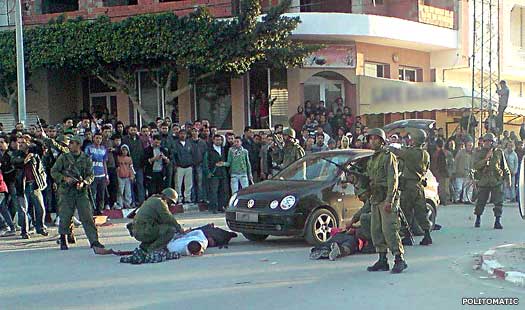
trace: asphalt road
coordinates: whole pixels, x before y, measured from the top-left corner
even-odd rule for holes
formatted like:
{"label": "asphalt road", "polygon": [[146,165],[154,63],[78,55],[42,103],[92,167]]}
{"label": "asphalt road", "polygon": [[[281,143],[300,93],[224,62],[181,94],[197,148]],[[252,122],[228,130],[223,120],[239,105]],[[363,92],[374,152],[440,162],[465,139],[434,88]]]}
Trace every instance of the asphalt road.
{"label": "asphalt road", "polygon": [[[480,307],[461,306],[462,297],[516,297],[521,300],[518,306],[481,307],[483,309],[522,309],[525,302],[525,290],[501,280],[489,278],[482,271],[473,271],[474,255],[491,247],[507,243],[523,242],[525,223],[519,216],[515,206],[505,206],[503,219],[504,231],[492,230],[493,218],[490,208],[483,217],[482,228],[473,229],[472,208],[467,206],[450,206],[440,208],[437,222],[444,227],[433,234],[434,244],[429,247],[415,246],[407,249],[406,257],[409,267],[404,274],[394,275],[385,272],[369,273],[365,268],[376,260],[376,255],[359,255],[347,257],[335,262],[325,261],[312,261],[308,259],[309,248],[302,240],[289,238],[271,238],[263,243],[252,243],[241,237],[233,240],[228,249],[209,249],[203,257],[185,257],[178,260],[161,263],[136,266],[121,264],[117,256],[93,256],[83,235],[77,245],[66,252],[59,251],[51,236],[56,236],[56,229],[51,228],[50,238],[35,237],[28,241],[10,238],[0,240],[0,310],[19,309],[207,309],[353,309],[476,309]],[[114,249],[129,250],[137,245],[126,233],[124,222],[100,229],[101,241]],[[181,220],[185,227],[192,227],[209,222],[226,225],[221,217],[202,214],[185,214]]]}

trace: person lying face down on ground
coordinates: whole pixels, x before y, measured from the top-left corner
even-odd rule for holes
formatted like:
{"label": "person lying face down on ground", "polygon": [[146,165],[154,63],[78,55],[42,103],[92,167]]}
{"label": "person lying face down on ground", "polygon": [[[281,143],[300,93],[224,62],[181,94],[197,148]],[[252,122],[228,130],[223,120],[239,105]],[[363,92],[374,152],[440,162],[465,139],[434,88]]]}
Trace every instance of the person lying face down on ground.
{"label": "person lying face down on ground", "polygon": [[236,233],[231,232],[215,227],[213,223],[212,223],[181,234],[176,234],[167,246],[168,251],[177,253],[182,256],[201,256],[208,247],[227,247],[231,239],[237,237]]}

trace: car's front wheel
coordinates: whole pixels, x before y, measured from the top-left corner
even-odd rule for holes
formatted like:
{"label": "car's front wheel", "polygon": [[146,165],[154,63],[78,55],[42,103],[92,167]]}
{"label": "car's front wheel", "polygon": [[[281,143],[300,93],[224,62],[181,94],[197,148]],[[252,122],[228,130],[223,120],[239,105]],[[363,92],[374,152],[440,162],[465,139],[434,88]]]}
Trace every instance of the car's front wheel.
{"label": "car's front wheel", "polygon": [[322,208],[323,209],[318,209],[311,214],[307,223],[306,227],[305,238],[308,243],[312,245],[318,245],[329,240],[330,238],[330,233],[331,229],[337,227],[337,223],[336,218],[330,210]]}
{"label": "car's front wheel", "polygon": [[262,234],[261,234],[243,233],[243,236],[247,239],[251,241],[255,241],[257,242],[264,241],[266,238],[267,240],[268,235]]}

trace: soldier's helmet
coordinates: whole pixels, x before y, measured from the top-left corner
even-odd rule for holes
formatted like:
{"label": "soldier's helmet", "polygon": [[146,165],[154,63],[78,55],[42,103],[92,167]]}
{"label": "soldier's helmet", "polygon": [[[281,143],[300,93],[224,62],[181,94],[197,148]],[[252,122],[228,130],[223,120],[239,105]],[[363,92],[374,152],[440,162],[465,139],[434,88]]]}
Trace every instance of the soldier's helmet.
{"label": "soldier's helmet", "polygon": [[295,130],[292,128],[285,128],[283,131],[283,135],[287,135],[293,138],[297,137],[296,136]]}
{"label": "soldier's helmet", "polygon": [[375,135],[379,137],[384,141],[382,142],[386,142],[386,135],[383,129],[379,128],[374,128],[367,131],[366,138],[368,142],[370,136]]}
{"label": "soldier's helmet", "polygon": [[411,138],[416,146],[419,146],[425,143],[426,141],[427,135],[425,131],[421,129],[414,129],[416,130],[411,130],[410,133]]}
{"label": "soldier's helmet", "polygon": [[165,189],[160,193],[167,198],[173,202],[171,203],[176,203],[178,199],[178,195],[176,191],[172,188],[169,187]]}
{"label": "soldier's helmet", "polygon": [[483,141],[487,141],[496,142],[496,138],[494,134],[492,133],[486,133],[483,137]]}

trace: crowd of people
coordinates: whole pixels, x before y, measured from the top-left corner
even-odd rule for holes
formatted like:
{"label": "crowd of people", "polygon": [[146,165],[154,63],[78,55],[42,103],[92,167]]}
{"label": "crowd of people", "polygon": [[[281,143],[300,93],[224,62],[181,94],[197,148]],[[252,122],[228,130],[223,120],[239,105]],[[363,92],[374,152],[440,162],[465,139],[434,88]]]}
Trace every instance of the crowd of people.
{"label": "crowd of people", "polygon": [[[13,235],[18,227],[14,223],[13,214],[17,213],[22,238],[29,238],[30,225],[40,234],[47,235],[46,225],[53,222],[51,214],[57,212],[58,186],[50,171],[61,153],[68,152],[68,145],[72,138],[79,139],[82,152],[92,160],[94,179],[90,186],[94,214],[101,214],[104,210],[139,207],[150,195],[159,194],[164,188],[175,188],[178,195],[178,203],[206,203],[211,213],[223,212],[229,195],[253,183],[270,178],[278,171],[306,154],[335,149],[368,148],[366,136],[369,130],[344,102],[342,97],[327,105],[322,100],[314,104],[307,100],[290,119],[290,129],[278,123],[270,130],[254,130],[248,126],[240,137],[230,131],[221,133],[205,119],[179,124],[166,117],[139,127],[133,124],[126,126],[121,121],[107,120],[85,113],[75,118],[65,118],[61,124],[49,125],[43,120],[26,128],[20,122],[12,132],[5,132],[0,127],[0,154],[2,178],[0,178],[0,235]],[[427,148],[431,158],[431,170],[438,180],[441,204],[465,202],[464,186],[473,169],[472,156],[475,147],[473,138],[462,125],[458,127],[454,135],[447,139],[442,128],[429,133]],[[500,143],[513,176],[524,153],[523,145],[514,132],[504,131]],[[407,137],[394,134],[388,137],[389,143],[407,145]],[[505,187],[506,199],[515,201],[515,176],[511,185]],[[481,148],[482,139],[476,147]]]}

